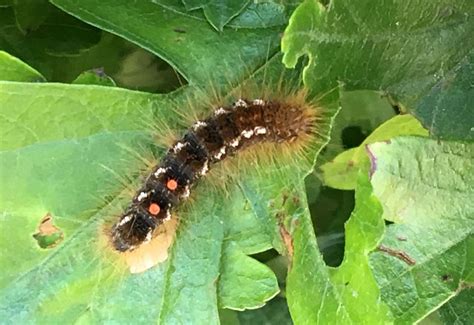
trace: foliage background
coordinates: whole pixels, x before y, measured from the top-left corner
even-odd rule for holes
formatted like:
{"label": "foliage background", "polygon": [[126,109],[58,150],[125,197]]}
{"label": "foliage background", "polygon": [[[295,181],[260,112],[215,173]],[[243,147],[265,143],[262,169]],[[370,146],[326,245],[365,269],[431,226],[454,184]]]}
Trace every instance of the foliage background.
{"label": "foliage background", "polygon": [[[52,0],[4,0],[0,2],[0,51],[1,239],[0,319],[10,322],[47,322],[63,320],[78,322],[133,322],[290,323],[410,323],[423,319],[429,323],[472,323],[473,242],[473,118],[474,86],[473,59],[474,5],[464,1],[388,1],[375,5],[370,1],[299,2],[167,0],[142,1]],[[153,144],[153,130],[142,127],[144,115],[174,126],[182,119],[173,108],[195,94],[198,87],[210,81],[224,94],[229,84],[238,84],[267,72],[279,77],[284,67],[295,67],[301,55],[304,83],[328,110],[326,132],[332,139],[320,154],[313,172],[309,176],[303,164],[277,170],[261,168],[242,177],[229,202],[220,192],[200,189],[202,203],[189,208],[168,262],[141,275],[131,275],[114,266],[107,254],[97,250],[97,231],[104,219],[120,210],[120,185],[103,166],[136,182],[142,162],[126,148],[161,153]],[[51,212],[64,240],[53,248],[41,249],[33,237],[43,215]],[[293,243],[291,251],[281,234]],[[107,196],[105,203],[96,196]]]}

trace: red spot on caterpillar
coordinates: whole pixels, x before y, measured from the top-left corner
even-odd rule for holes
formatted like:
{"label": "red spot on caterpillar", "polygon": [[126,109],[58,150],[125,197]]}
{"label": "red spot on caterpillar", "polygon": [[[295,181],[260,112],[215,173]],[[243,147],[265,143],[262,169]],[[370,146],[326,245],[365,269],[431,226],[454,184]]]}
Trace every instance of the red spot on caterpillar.
{"label": "red spot on caterpillar", "polygon": [[151,203],[153,204],[150,204],[149,209],[148,209],[151,214],[153,215],[157,215],[160,211],[161,209],[159,205],[155,203]]}
{"label": "red spot on caterpillar", "polygon": [[177,189],[178,185],[177,181],[173,179],[169,179],[171,180],[168,180],[167,185],[166,183],[167,188],[171,191],[173,191]]}

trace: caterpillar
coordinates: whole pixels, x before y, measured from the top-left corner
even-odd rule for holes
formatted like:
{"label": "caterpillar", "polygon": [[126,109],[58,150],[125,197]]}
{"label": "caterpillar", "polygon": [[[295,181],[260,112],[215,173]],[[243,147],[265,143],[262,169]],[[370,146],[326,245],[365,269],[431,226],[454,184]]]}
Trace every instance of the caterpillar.
{"label": "caterpillar", "polygon": [[314,136],[318,117],[318,110],[314,103],[305,100],[306,94],[301,91],[288,100],[260,98],[248,99],[244,97],[239,98],[230,105],[218,107],[206,118],[195,121],[179,140],[175,141],[144,181],[143,185],[135,194],[131,202],[111,229],[111,242],[117,252],[132,252],[143,244],[151,241],[157,228],[170,219],[173,211],[178,208],[181,202],[189,197],[192,189],[216,164],[244,150],[250,150],[254,145],[267,142],[277,144],[292,143],[296,140]]}

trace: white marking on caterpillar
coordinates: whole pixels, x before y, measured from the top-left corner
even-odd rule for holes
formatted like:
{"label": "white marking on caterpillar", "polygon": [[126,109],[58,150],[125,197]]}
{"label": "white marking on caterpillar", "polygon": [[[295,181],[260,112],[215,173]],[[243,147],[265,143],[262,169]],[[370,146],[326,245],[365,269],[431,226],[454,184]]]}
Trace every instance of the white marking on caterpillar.
{"label": "white marking on caterpillar", "polygon": [[184,189],[184,193],[182,194],[182,198],[186,199],[187,198],[189,197],[190,193],[189,185],[188,187],[187,185]]}
{"label": "white marking on caterpillar", "polygon": [[223,108],[221,107],[214,112],[214,113],[216,116],[227,113],[227,111]]}
{"label": "white marking on caterpillar", "polygon": [[151,240],[152,236],[152,232],[153,232],[151,228],[149,228],[149,230],[144,241],[145,242],[149,242]]}
{"label": "white marking on caterpillar", "polygon": [[202,121],[198,121],[196,122],[195,122],[193,126],[193,130],[195,131],[201,128],[202,127],[208,126],[206,125],[208,124]]}
{"label": "white marking on caterpillar", "polygon": [[177,153],[184,147],[185,147],[185,144],[181,143],[182,142],[177,142],[173,148],[173,152],[176,154]]}
{"label": "white marking on caterpillar", "polygon": [[208,161],[206,160],[204,164],[202,170],[201,168],[200,174],[204,176],[208,172],[209,168]]}
{"label": "white marking on caterpillar", "polygon": [[247,138],[247,139],[252,137],[254,133],[254,131],[252,130],[246,130],[242,131],[241,135],[246,138]]}
{"label": "white marking on caterpillar", "polygon": [[233,105],[235,107],[242,107],[246,108],[248,106],[246,101],[242,99],[238,99]]}
{"label": "white marking on caterpillar", "polygon": [[137,200],[140,201],[141,201],[146,198],[148,197],[149,193],[145,192],[140,192],[138,196],[137,195]]}
{"label": "white marking on caterpillar", "polygon": [[240,142],[240,136],[234,139],[230,142],[230,146],[234,147],[234,148],[238,146]]}
{"label": "white marking on caterpillar", "polygon": [[155,171],[154,175],[157,179],[162,173],[163,175],[166,171],[166,168],[161,167],[159,168]]}
{"label": "white marking on caterpillar", "polygon": [[255,105],[262,106],[265,104],[265,101],[261,99],[254,99],[252,103]]}
{"label": "white marking on caterpillar", "polygon": [[265,134],[267,133],[267,129],[264,127],[258,126],[254,128],[255,135],[256,134],[258,135]]}
{"label": "white marking on caterpillar", "polygon": [[222,157],[226,152],[226,148],[224,145],[222,148],[221,146],[219,153],[214,156],[217,159],[221,159]]}
{"label": "white marking on caterpillar", "polygon": [[131,220],[132,217],[129,215],[125,216],[118,224],[118,226],[121,226],[127,223]]}
{"label": "white marking on caterpillar", "polygon": [[166,210],[166,217],[164,219],[165,221],[171,219],[171,215],[170,210]]}

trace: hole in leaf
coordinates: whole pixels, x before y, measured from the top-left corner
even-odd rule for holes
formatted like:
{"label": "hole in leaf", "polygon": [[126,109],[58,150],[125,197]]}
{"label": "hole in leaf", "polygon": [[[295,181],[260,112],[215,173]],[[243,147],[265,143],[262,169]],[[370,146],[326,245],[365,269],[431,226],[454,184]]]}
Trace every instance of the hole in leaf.
{"label": "hole in leaf", "polygon": [[367,136],[362,130],[363,129],[359,126],[349,126],[345,128],[344,128],[342,132],[341,137],[342,142],[345,149],[353,148],[359,146],[364,140]]}
{"label": "hole in leaf", "polygon": [[44,249],[52,248],[62,241],[64,237],[63,231],[59,228],[54,225],[52,215],[48,212],[41,220],[38,226],[37,232],[33,236],[39,246]]}
{"label": "hole in leaf", "polygon": [[[323,186],[318,186],[319,190],[314,193],[308,192],[308,201],[311,215],[315,229],[319,249],[326,264],[333,267],[339,266],[343,259],[345,242],[344,237],[344,225],[354,208],[354,191],[345,191]],[[317,184],[318,180],[309,178],[306,180]]]}

